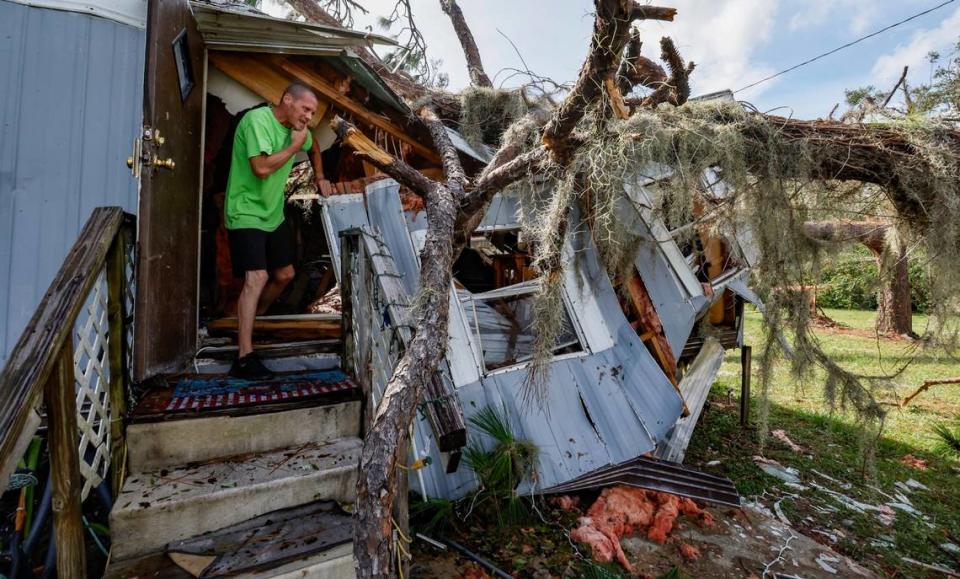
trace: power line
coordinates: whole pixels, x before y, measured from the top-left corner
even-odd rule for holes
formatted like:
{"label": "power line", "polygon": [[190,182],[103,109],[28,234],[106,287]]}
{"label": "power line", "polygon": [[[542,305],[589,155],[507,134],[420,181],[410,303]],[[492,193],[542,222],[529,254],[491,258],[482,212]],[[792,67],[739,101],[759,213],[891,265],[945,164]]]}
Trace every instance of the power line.
{"label": "power line", "polygon": [[737,93],[753,87],[814,62],[880,34],[915,19],[935,11],[945,6],[954,2],[956,0],[946,0],[940,4],[869,34],[800,63],[750,84],[732,92]]}

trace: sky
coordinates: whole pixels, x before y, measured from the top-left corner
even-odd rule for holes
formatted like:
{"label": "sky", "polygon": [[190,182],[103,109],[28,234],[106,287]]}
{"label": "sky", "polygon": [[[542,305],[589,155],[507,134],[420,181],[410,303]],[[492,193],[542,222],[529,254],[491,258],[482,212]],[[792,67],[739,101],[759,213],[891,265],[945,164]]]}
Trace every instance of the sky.
{"label": "sky", "polygon": [[[945,0],[661,0],[656,3],[679,9],[675,22],[642,22],[643,54],[658,61],[660,37],[671,35],[685,59],[697,63],[691,81],[694,95],[726,89],[735,90],[936,5]],[[886,91],[896,83],[905,65],[910,67],[908,83],[927,83],[932,72],[926,56],[932,49],[948,56],[960,36],[960,0],[935,11],[788,74],[735,94],[738,99],[750,102],[760,110],[800,118],[826,117],[837,102],[843,109],[844,90],[871,84]],[[477,41],[485,68],[497,86],[513,87],[525,81],[509,69],[527,69],[560,82],[573,82],[586,55],[593,21],[591,0],[458,0]],[[411,0],[418,24],[427,42],[429,57],[442,60],[441,70],[449,76],[451,89],[459,89],[469,84],[464,57],[448,18],[440,10],[438,0]],[[391,10],[394,0],[359,0],[374,15]],[[273,0],[264,0],[263,9],[279,16],[285,11]],[[357,28],[369,24],[379,33],[372,16],[358,21]]]}

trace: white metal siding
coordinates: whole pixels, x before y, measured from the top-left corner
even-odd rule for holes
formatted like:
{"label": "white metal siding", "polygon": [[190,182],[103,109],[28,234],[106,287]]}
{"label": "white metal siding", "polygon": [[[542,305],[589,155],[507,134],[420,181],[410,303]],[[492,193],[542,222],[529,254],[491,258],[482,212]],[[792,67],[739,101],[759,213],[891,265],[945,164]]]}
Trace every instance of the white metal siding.
{"label": "white metal siding", "polygon": [[86,14],[34,7],[0,0],[0,93],[0,363],[1,367],[94,207],[113,205],[135,213],[137,205],[137,184],[125,164],[141,121],[145,30]]}

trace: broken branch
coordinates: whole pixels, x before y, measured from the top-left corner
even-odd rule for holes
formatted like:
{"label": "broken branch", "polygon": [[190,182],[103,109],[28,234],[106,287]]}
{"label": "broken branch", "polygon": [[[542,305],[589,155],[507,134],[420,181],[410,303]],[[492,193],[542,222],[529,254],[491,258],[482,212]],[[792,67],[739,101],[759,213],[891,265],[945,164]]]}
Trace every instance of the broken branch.
{"label": "broken branch", "polygon": [[953,384],[960,384],[960,377],[953,377],[953,378],[925,380],[920,387],[911,394],[903,399],[899,404],[899,407],[903,408],[914,398],[928,389],[932,386],[936,385]]}
{"label": "broken branch", "polygon": [[437,183],[428,178],[412,167],[384,151],[355,127],[337,115],[330,123],[330,127],[338,136],[344,144],[352,148],[355,153],[364,157],[379,169],[421,197],[427,197],[431,191],[437,187]]}
{"label": "broken branch", "polygon": [[492,87],[492,84],[484,69],[476,42],[460,8],[455,0],[440,0],[441,8],[450,18],[466,58],[468,71],[473,85],[480,87]]}

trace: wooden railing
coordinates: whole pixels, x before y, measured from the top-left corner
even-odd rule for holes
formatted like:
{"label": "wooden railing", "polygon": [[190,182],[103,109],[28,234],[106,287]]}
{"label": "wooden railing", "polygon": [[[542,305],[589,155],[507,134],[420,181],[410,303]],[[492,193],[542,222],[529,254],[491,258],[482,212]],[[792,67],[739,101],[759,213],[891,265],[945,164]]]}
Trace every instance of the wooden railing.
{"label": "wooden railing", "polygon": [[133,220],[118,207],[95,208],[0,373],[0,490],[6,489],[11,472],[45,417],[50,461],[57,573],[59,577],[82,577],[85,573],[84,539],[81,512],[82,498],[111,471],[116,493],[124,453],[111,451],[124,448],[121,418],[125,405],[125,387],[128,375],[128,327],[130,323]]}

